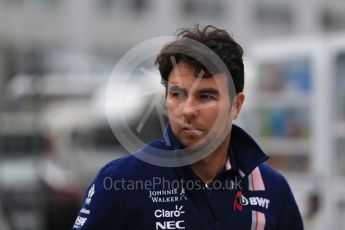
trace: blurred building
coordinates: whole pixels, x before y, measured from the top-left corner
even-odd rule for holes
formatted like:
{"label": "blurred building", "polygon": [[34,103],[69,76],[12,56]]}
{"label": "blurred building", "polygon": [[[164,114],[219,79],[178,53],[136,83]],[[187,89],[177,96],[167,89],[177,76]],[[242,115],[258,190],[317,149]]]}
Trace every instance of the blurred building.
{"label": "blurred building", "polygon": [[[0,229],[67,229],[72,225],[86,186],[101,165],[125,152],[115,139],[105,121],[95,110],[98,92],[102,90],[116,62],[129,50],[138,43],[157,36],[173,35],[176,29],[198,23],[202,25],[210,24],[226,29],[244,46],[247,67],[248,106],[244,108],[240,123],[251,132],[271,155],[270,164],[285,172],[296,193],[308,229],[345,229],[345,199],[343,195],[345,188],[345,83],[344,79],[345,53],[345,2],[340,0],[304,0],[300,1],[266,0],[251,1],[247,0],[177,0],[173,1],[163,0],[72,0],[0,0],[0,195]],[[24,185],[23,181],[29,182],[30,186]],[[328,192],[335,188],[334,193]],[[88,161],[82,161],[87,156]]]}

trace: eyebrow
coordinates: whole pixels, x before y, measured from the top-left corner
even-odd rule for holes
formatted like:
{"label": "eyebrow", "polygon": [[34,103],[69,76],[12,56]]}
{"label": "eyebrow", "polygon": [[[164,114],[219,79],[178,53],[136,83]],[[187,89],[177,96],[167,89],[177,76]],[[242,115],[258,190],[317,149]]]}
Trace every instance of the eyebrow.
{"label": "eyebrow", "polygon": [[[208,87],[210,88],[203,88],[196,91],[197,94],[211,94],[217,96],[220,94],[218,89],[214,89],[216,88]],[[177,85],[172,85],[174,86],[169,87],[169,91],[176,92],[185,92],[185,89],[184,89]]]}
{"label": "eyebrow", "polygon": [[177,85],[172,85],[174,86],[169,87],[169,91],[175,91],[173,92],[178,91],[180,92],[181,91],[186,91],[184,89]]}
{"label": "eyebrow", "polygon": [[198,92],[196,93],[201,94],[210,94],[218,96],[219,94],[219,90],[214,88],[204,88],[196,91]]}

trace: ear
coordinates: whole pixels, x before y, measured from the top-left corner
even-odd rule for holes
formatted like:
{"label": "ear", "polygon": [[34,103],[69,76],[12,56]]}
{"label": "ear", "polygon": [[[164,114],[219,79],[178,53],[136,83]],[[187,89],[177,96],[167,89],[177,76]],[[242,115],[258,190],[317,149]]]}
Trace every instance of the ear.
{"label": "ear", "polygon": [[242,92],[241,92],[236,95],[234,100],[233,103],[231,112],[231,116],[233,120],[235,120],[239,114],[240,112],[245,99],[245,94]]}

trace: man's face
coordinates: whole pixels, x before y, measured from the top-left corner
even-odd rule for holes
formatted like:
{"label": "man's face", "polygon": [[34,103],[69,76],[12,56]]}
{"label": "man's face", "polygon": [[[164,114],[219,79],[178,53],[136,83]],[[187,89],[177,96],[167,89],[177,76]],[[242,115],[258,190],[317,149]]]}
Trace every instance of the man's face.
{"label": "man's face", "polygon": [[184,147],[201,147],[208,143],[215,137],[222,133],[222,138],[229,137],[231,129],[232,120],[236,117],[241,107],[244,97],[241,92],[242,97],[240,103],[235,103],[236,110],[232,109],[229,97],[227,78],[225,74],[215,74],[210,78],[194,77],[194,68],[185,63],[181,62],[174,67],[169,76],[167,92],[167,101],[166,101],[169,120],[172,130],[174,134]]}

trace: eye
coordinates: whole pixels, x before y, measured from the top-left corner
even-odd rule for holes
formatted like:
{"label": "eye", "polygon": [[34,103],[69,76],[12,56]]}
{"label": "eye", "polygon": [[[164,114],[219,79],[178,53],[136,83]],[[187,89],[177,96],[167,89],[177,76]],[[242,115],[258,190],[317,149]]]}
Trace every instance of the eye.
{"label": "eye", "polygon": [[212,95],[206,94],[202,94],[198,97],[202,100],[205,101],[215,100],[216,98]]}
{"label": "eye", "polygon": [[185,97],[185,93],[184,92],[174,91],[175,92],[171,92],[171,97],[178,98],[184,98]]}

